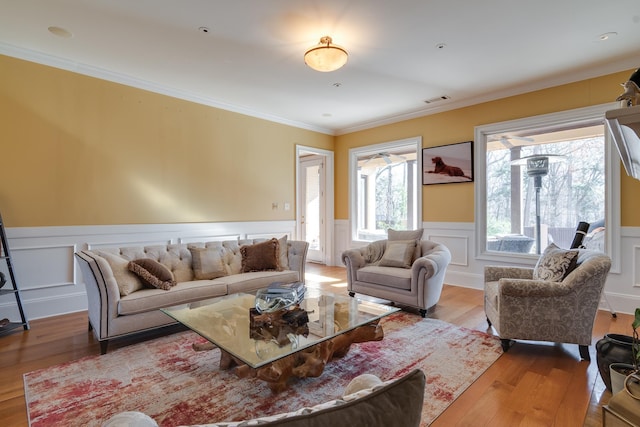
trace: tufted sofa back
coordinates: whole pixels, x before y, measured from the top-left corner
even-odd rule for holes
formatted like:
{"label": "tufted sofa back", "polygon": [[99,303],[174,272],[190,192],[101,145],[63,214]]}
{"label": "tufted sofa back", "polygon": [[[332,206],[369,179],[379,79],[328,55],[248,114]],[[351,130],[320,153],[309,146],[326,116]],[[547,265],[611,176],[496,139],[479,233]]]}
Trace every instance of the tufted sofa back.
{"label": "tufted sofa back", "polygon": [[[147,246],[135,246],[116,248],[101,248],[100,251],[118,255],[129,261],[142,258],[154,259],[167,267],[174,275],[176,282],[184,282],[194,280],[194,273],[192,267],[192,257],[189,247],[196,247],[217,248],[221,253],[224,265],[228,275],[241,273],[242,259],[240,251],[241,246],[265,241],[267,239],[244,239],[240,240],[217,241]],[[288,241],[284,238],[279,241],[288,247],[283,253],[282,264],[286,269],[300,271],[300,277],[304,277],[304,265],[305,259],[299,259],[306,251],[307,242],[297,241]]]}

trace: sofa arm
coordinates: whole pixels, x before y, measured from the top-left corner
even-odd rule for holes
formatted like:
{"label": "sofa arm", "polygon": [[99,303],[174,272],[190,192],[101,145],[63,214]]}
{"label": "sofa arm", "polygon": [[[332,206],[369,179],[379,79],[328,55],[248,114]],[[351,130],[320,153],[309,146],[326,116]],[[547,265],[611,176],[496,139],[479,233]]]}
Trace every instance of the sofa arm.
{"label": "sofa arm", "polygon": [[492,282],[497,281],[503,278],[514,279],[533,279],[533,268],[525,267],[514,267],[494,266],[490,265],[484,267],[484,282]]}
{"label": "sofa arm", "polygon": [[356,270],[365,266],[366,262],[365,261],[363,248],[358,248],[354,249],[345,250],[342,254],[342,261],[348,268],[352,268]]}
{"label": "sofa arm", "polygon": [[355,281],[357,277],[357,271],[362,268],[366,265],[365,255],[366,248],[359,248],[347,250],[342,253],[342,262],[346,265],[347,279],[347,287],[350,292],[352,289],[352,285]]}
{"label": "sofa arm", "polygon": [[451,261],[451,253],[444,245],[436,244],[426,251],[423,244],[423,255],[415,259],[411,267],[414,272],[421,269],[426,269],[428,273],[426,277],[431,277],[445,270]]}
{"label": "sofa arm", "polygon": [[110,265],[106,260],[93,252],[84,250],[76,253],[76,259],[79,265],[87,295],[88,303],[88,312],[89,320],[99,340],[105,339],[109,337],[108,330],[108,325],[109,319],[115,319],[118,315],[118,304],[120,300],[120,292],[117,283]]}
{"label": "sofa arm", "polygon": [[300,281],[305,281],[305,266],[309,243],[305,241],[289,240],[287,244],[288,246],[288,253],[289,269],[298,272]]}
{"label": "sofa arm", "polygon": [[563,282],[554,282],[529,279],[506,279],[504,278],[499,280],[499,284],[502,294],[514,297],[520,297],[524,298],[531,297],[561,297],[570,293],[572,289]]}

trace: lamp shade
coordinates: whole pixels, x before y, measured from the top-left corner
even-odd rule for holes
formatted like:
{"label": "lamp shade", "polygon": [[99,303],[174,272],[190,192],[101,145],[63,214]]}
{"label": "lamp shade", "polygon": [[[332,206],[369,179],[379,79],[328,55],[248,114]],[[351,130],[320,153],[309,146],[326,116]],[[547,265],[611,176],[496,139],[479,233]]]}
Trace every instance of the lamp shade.
{"label": "lamp shade", "polygon": [[346,50],[339,46],[332,44],[332,40],[330,36],[325,36],[320,39],[319,44],[307,50],[304,56],[305,63],[310,67],[315,70],[323,72],[328,72],[336,70],[342,67],[347,62],[348,54]]}

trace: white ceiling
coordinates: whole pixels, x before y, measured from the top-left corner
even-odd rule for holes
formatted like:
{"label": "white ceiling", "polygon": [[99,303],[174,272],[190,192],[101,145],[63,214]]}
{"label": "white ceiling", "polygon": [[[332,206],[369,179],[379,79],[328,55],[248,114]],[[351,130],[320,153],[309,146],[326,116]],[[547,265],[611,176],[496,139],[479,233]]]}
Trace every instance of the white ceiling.
{"label": "white ceiling", "polygon": [[[633,68],[640,66],[640,0],[353,0],[0,0],[0,54],[26,59],[271,120],[331,134],[341,134],[360,129]],[[314,72],[304,64],[303,53],[326,34],[349,51],[349,61],[342,69],[329,73]],[[47,30],[54,25],[73,34],[63,38]],[[427,105],[424,100],[445,95],[451,99]],[[613,87],[612,100],[623,90]],[[602,41],[602,33],[618,33]]]}

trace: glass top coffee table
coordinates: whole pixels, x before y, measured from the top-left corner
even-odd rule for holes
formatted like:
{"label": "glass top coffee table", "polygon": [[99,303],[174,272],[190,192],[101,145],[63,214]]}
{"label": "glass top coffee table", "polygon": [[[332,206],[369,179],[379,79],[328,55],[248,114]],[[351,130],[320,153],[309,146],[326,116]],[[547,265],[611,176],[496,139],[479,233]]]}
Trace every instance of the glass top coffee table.
{"label": "glass top coffee table", "polygon": [[326,363],[334,357],[341,357],[348,353],[351,344],[382,339],[384,334],[378,320],[400,309],[362,300],[344,295],[339,295],[316,289],[307,289],[304,298],[298,306],[271,313],[259,313],[254,309],[255,295],[241,293],[165,308],[161,310],[206,339],[221,350],[220,369],[234,368],[240,377],[255,376],[268,382],[274,393],[287,387],[287,381],[292,376],[301,378],[320,376]]}

